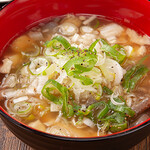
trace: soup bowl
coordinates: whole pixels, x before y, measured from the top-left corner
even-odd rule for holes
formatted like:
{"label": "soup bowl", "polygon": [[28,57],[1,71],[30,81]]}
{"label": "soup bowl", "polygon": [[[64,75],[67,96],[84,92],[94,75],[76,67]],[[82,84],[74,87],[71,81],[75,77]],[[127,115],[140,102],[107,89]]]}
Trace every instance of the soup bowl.
{"label": "soup bowl", "polygon": [[[149,14],[150,6],[148,0],[143,0],[139,1],[135,0],[94,0],[90,1],[84,0],[49,0],[15,0],[0,11],[0,54],[1,56],[11,41],[16,37],[31,27],[48,18],[63,15],[69,13],[80,14],[84,13],[89,14],[96,14],[102,17],[107,18],[127,26],[137,31],[142,34],[146,34],[150,36],[150,32],[149,28],[150,24],[150,12]],[[42,150],[47,149],[64,149],[68,150],[81,149],[105,149],[105,150],[109,149],[113,150],[122,149],[127,149],[133,146],[150,134],[150,118],[144,122],[138,125],[120,132],[109,135],[98,137],[79,138],[65,137],[57,136],[45,133],[32,128],[18,121],[12,117],[0,106],[0,114],[1,118],[11,132],[24,142],[34,148]]]}

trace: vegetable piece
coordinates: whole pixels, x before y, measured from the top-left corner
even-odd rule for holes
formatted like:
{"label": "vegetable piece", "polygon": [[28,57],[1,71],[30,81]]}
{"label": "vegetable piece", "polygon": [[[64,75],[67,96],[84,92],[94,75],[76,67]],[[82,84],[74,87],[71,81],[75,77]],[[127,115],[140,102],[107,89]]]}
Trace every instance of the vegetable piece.
{"label": "vegetable piece", "polygon": [[123,55],[126,57],[126,53],[124,48],[120,45],[118,44],[116,44],[111,47],[118,51]]}
{"label": "vegetable piece", "polygon": [[127,57],[131,57],[133,53],[134,50],[132,46],[128,45],[124,47],[124,48],[126,52]]}
{"label": "vegetable piece", "polygon": [[33,121],[36,117],[32,114],[28,115],[30,116],[23,118],[27,121]]}
{"label": "vegetable piece", "polygon": [[21,116],[25,116],[29,114],[32,110],[32,105],[30,103],[26,102],[18,102],[18,104],[17,102],[14,106],[15,111],[16,109],[17,115],[21,117]]}
{"label": "vegetable piece", "polygon": [[110,131],[114,133],[114,132],[118,132],[123,130],[127,128],[128,126],[127,121],[124,122],[119,124],[114,124],[110,125]]}
{"label": "vegetable piece", "polygon": [[54,103],[51,103],[50,107],[50,111],[53,112],[59,112],[62,108],[62,106]]}
{"label": "vegetable piece", "polygon": [[130,39],[130,41],[139,45],[150,45],[150,39],[147,35],[141,36],[140,34],[139,36],[137,32],[131,29],[127,28],[126,32]]}
{"label": "vegetable piece", "polygon": [[106,39],[108,40],[110,38],[115,37],[116,38],[117,37],[123,32],[124,28],[118,24],[114,23],[110,23],[108,24],[103,26],[97,29],[99,30],[101,35]]}
{"label": "vegetable piece", "polygon": [[115,98],[119,96],[118,95],[114,95],[114,92],[110,97],[111,102],[115,105],[124,105],[124,102],[117,102]]}
{"label": "vegetable piece", "polygon": [[[41,92],[42,92],[42,95],[56,104],[63,104],[62,109],[63,114],[64,116],[69,118],[73,116],[73,114],[74,114],[72,105],[68,104],[68,89],[56,81],[52,79],[49,79],[45,84]],[[58,96],[55,96],[56,94]],[[55,92],[55,95],[54,94]]]}
{"label": "vegetable piece", "polygon": [[2,59],[3,65],[0,66],[0,73],[5,73],[3,74],[8,73],[9,74],[13,63],[10,59],[6,58],[3,60]]}
{"label": "vegetable piece", "polygon": [[83,119],[83,123],[88,126],[92,128],[95,126],[93,121],[91,119],[84,117]]}
{"label": "vegetable piece", "polygon": [[107,125],[107,130],[111,131],[112,132],[118,132],[123,130],[127,128],[128,124],[127,123],[125,114],[120,112],[116,112],[112,114],[113,115],[108,116],[103,119],[98,120],[101,121],[103,123],[104,121],[104,125],[106,122],[108,126]]}
{"label": "vegetable piece", "polygon": [[104,106],[103,105],[105,106],[104,109],[103,109],[99,112],[97,116],[98,118],[102,118],[108,111],[108,109],[106,108],[108,108],[106,103],[103,101],[95,103],[94,103],[88,106],[88,107],[85,111],[79,110],[78,111],[78,115],[77,113],[78,116],[81,115],[87,116],[88,115],[92,112],[92,110],[100,106]]}
{"label": "vegetable piece", "polygon": [[15,39],[11,45],[11,48],[13,52],[18,52],[16,53],[20,52],[19,53],[22,51],[26,51],[30,49],[33,45],[34,44],[36,43],[30,38],[30,37],[26,35],[23,35]]}
{"label": "vegetable piece", "polygon": [[93,84],[93,80],[87,77],[80,75],[74,75],[75,78],[80,79],[80,82],[84,85],[89,85]]}
{"label": "vegetable piece", "polygon": [[[130,117],[133,117],[135,114],[135,112],[129,107],[124,104],[125,105],[114,105],[110,100],[109,104],[109,108],[114,111],[117,112],[123,113]],[[122,102],[119,98],[114,99],[119,102],[121,101]]]}
{"label": "vegetable piece", "polygon": [[137,82],[150,70],[146,67],[147,66],[141,65],[139,69],[138,67],[138,71],[137,69],[136,71],[133,76],[135,76],[130,80],[129,85],[129,89],[133,90]]}
{"label": "vegetable piece", "polygon": [[106,94],[110,95],[113,94],[113,91],[107,87],[105,85],[103,88],[103,92]]}
{"label": "vegetable piece", "polygon": [[[96,63],[97,61],[96,51],[92,52],[94,51],[84,50],[83,50],[78,53],[77,52],[77,57],[75,54],[75,57],[71,59],[66,63],[65,64],[63,67],[67,73],[67,75],[72,76],[75,78],[76,78],[80,79],[81,83],[86,84],[84,85],[89,85],[93,83],[93,82],[90,78],[79,75],[83,73],[83,72],[87,72],[91,70],[92,70],[92,69]],[[79,57],[78,55],[79,53]]]}
{"label": "vegetable piece", "polygon": [[89,49],[91,52],[99,41],[99,39],[98,39],[90,45]]}
{"label": "vegetable piece", "polygon": [[138,64],[134,66],[129,70],[128,70],[124,76],[122,85],[123,85],[124,88],[127,89],[127,92],[131,92],[129,91],[133,90],[137,83],[149,70],[146,66],[142,64],[144,60],[150,56],[150,55],[148,55],[144,57],[137,63]]}
{"label": "vegetable piece", "polygon": [[[48,99],[49,100],[56,104],[62,104],[62,100],[63,102],[62,97],[63,92],[62,94],[63,91],[62,90],[62,85],[60,84],[56,81],[52,79],[51,79],[47,81],[43,87],[42,92],[41,90],[42,95]],[[53,94],[54,92],[55,94],[55,95]],[[56,95],[58,96],[55,96]]]}
{"label": "vegetable piece", "polygon": [[123,85],[124,88],[127,89],[128,93],[129,91],[129,85],[130,79],[136,69],[136,66],[133,67],[129,70],[128,70],[124,76],[122,85]]}
{"label": "vegetable piece", "polygon": [[[124,113],[130,117],[133,117],[135,114],[135,112],[129,107],[124,103],[124,105],[122,102],[124,101],[124,102],[126,101],[122,98],[124,97],[118,96],[115,98],[114,99],[117,103],[121,103],[123,104],[119,105],[114,105],[111,101],[111,99],[108,104],[109,104],[109,108],[113,110],[114,111],[115,111],[119,112]],[[109,95],[113,95],[113,91],[108,88],[109,87],[104,86],[103,88],[103,92]]]}
{"label": "vegetable piece", "polygon": [[17,98],[13,99],[13,103],[15,104],[19,102],[25,101],[29,99],[28,96],[24,96]]}
{"label": "vegetable piece", "polygon": [[3,78],[2,82],[1,87],[6,87],[4,88],[8,87],[6,88],[12,88],[16,86],[17,82],[17,78],[16,74],[10,74],[8,75],[4,78]]}
{"label": "vegetable piece", "polygon": [[103,102],[102,102],[104,106],[104,108],[98,113],[97,118],[100,119],[104,117],[109,111],[109,108],[107,103]]}
{"label": "vegetable piece", "polygon": [[62,136],[65,136],[70,137],[70,133],[67,129],[62,126],[54,125],[56,126],[52,126],[49,130],[45,131],[51,134]]}
{"label": "vegetable piece", "polygon": [[72,15],[70,15],[66,17],[60,21],[60,24],[67,23],[71,23],[78,27],[80,27],[82,23],[82,22],[79,18],[79,17]]}
{"label": "vegetable piece", "polygon": [[33,75],[37,75],[41,74],[44,70],[47,70],[45,69],[49,67],[49,65],[50,65],[48,60],[44,58],[40,57],[38,57],[33,60],[31,62],[29,66],[29,69]]}
{"label": "vegetable piece", "polygon": [[122,46],[121,48],[121,46],[117,44],[111,47],[104,39],[101,39],[100,41],[102,45],[101,49],[105,51],[107,54],[108,55],[109,55],[114,58],[114,59],[120,63],[122,63],[124,60],[126,56],[125,51],[123,48]]}
{"label": "vegetable piece", "polygon": [[104,119],[100,119],[100,121],[108,121],[114,123],[123,123],[125,121],[125,117],[126,117],[124,113],[118,112],[114,112],[114,113],[110,115],[105,117]]}
{"label": "vegetable piece", "polygon": [[112,59],[107,58],[104,63],[105,64],[103,64],[99,66],[103,74],[108,81],[112,81],[114,82],[114,86],[115,85],[121,84],[120,83],[123,77],[123,69],[118,62]]}
{"label": "vegetable piece", "polygon": [[85,51],[82,52],[85,53],[86,56],[81,57],[77,57],[73,58],[66,63],[63,67],[69,76],[71,76],[75,74],[82,74],[80,73],[91,71],[94,66],[97,60],[96,56],[94,55],[96,54],[92,54],[92,51],[90,56],[90,54],[87,49],[86,51],[85,49]]}
{"label": "vegetable piece", "polygon": [[46,127],[45,126],[40,120],[35,120],[37,121],[34,121],[28,124],[28,126],[29,126],[38,130],[45,132],[46,131]]}
{"label": "vegetable piece", "polygon": [[95,98],[96,100],[100,100],[100,99],[102,95],[103,91],[102,87],[100,83],[95,83],[94,86],[97,90],[97,93]]}
{"label": "vegetable piece", "polygon": [[110,122],[108,121],[104,122],[104,123],[102,127],[100,127],[102,132],[106,132],[109,131],[110,126]]}
{"label": "vegetable piece", "polygon": [[69,42],[62,36],[58,35],[59,36],[55,36],[51,41],[47,41],[45,44],[46,48],[47,47],[44,52],[46,56],[50,56],[54,55],[54,56],[58,54],[60,50],[67,49],[69,49],[71,46]]}
{"label": "vegetable piece", "polygon": [[65,49],[69,49],[71,46],[69,42],[62,36],[58,35],[59,36],[55,36],[52,40],[56,40],[61,43],[64,47]]}
{"label": "vegetable piece", "polygon": [[96,20],[96,15],[92,15],[92,16],[87,19],[88,20],[83,21],[83,24],[86,25],[93,21],[95,18]]}

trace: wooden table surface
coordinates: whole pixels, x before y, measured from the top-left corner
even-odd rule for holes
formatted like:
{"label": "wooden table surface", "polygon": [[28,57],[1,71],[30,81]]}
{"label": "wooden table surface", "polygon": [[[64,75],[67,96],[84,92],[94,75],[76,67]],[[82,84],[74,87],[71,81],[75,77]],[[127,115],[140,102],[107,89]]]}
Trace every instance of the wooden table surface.
{"label": "wooden table surface", "polygon": [[[4,124],[0,118],[0,150],[32,150],[34,149],[30,147],[21,141],[10,132]],[[148,137],[132,148],[129,150],[150,150],[150,136]]]}

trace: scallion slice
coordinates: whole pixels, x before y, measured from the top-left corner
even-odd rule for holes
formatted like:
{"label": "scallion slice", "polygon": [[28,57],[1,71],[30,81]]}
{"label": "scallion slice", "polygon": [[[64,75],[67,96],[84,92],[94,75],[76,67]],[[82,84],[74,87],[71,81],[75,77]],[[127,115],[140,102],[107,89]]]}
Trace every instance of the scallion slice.
{"label": "scallion slice", "polygon": [[130,69],[128,70],[124,76],[122,84],[125,89],[127,89],[127,93],[128,92],[134,89],[138,81],[148,72],[149,72],[149,70],[146,66],[142,64],[144,60],[148,57],[149,57],[149,55],[144,57],[137,63],[137,64]]}
{"label": "scallion slice", "polygon": [[29,63],[29,69],[33,75],[39,75],[40,74],[50,66],[48,65],[50,65],[48,60],[44,58],[40,57],[38,57],[31,61],[30,65]]}
{"label": "scallion slice", "polygon": [[62,109],[63,114],[64,116],[69,118],[73,116],[74,112],[73,111],[73,106],[69,104],[68,103],[68,89],[64,86],[63,86],[59,83],[56,81],[52,79],[50,79],[45,83],[44,87],[43,87],[41,92],[44,97],[45,97],[56,104],[63,104]]}
{"label": "scallion slice", "polygon": [[26,102],[19,102],[14,105],[14,109],[16,110],[17,115],[21,116],[25,116],[29,114],[30,113],[32,109],[32,105],[30,103]]}
{"label": "scallion slice", "polygon": [[53,56],[54,54],[54,56],[58,54],[60,50],[64,50],[65,49],[66,50],[70,48],[71,46],[69,42],[62,36],[58,35],[59,36],[55,36],[51,41],[47,41],[45,44],[46,48],[44,52],[45,55],[48,56]]}
{"label": "scallion slice", "polygon": [[101,49],[105,51],[107,55],[111,56],[113,58],[120,63],[122,63],[124,60],[126,56],[125,51],[123,47],[117,44],[111,47],[104,39],[101,39],[100,41],[102,45]]}

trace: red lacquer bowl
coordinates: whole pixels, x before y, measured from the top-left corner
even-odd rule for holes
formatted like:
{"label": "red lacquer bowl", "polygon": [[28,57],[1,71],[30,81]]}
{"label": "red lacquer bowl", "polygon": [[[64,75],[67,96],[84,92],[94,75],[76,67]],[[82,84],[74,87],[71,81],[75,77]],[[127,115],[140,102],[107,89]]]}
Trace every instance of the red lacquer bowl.
{"label": "red lacquer bowl", "polygon": [[[0,12],[0,56],[6,48],[9,43],[17,36],[23,32],[28,28],[40,22],[46,18],[53,17],[70,13],[80,14],[82,13],[95,14],[100,15],[118,22],[131,28],[132,28],[141,33],[145,33],[150,36],[150,2],[147,0],[90,0],[92,1],[84,0],[15,0],[8,5],[3,9]],[[146,121],[139,125],[118,133],[101,137],[89,138],[71,138],[63,137],[47,134],[31,128],[19,122],[13,118],[0,106],[0,115],[2,119],[8,128],[19,138],[24,142],[33,147],[40,150],[49,149],[55,150],[60,149],[73,150],[88,149],[92,149],[96,150],[100,149],[107,150],[120,150],[127,149],[136,144],[150,134],[150,118]]]}

